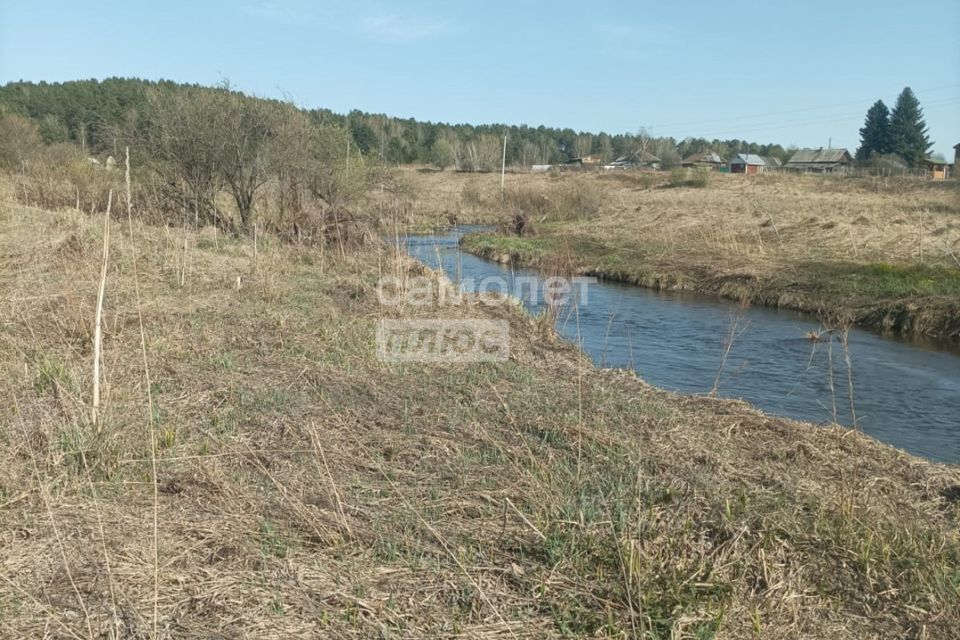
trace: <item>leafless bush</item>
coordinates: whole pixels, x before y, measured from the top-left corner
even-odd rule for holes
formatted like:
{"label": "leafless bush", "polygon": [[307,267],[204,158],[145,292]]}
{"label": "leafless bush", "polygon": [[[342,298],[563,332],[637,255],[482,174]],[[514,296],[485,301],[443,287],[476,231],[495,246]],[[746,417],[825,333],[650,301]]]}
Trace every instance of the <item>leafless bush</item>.
{"label": "leafless bush", "polygon": [[507,190],[504,199],[504,207],[515,216],[532,216],[537,219],[548,215],[554,211],[554,202],[550,195],[544,189],[533,186],[519,186]]}
{"label": "leafless bush", "polygon": [[602,204],[602,193],[593,181],[577,180],[560,185],[551,196],[554,202],[554,217],[561,219],[580,219],[592,217],[599,212]]}
{"label": "leafless bush", "polygon": [[502,158],[502,149],[503,139],[499,136],[488,134],[483,134],[474,140],[458,143],[456,147],[457,168],[466,171],[493,171],[499,169]]}
{"label": "leafless bush", "polygon": [[506,189],[502,199],[491,192],[484,192],[475,182],[466,183],[461,192],[461,204],[466,209],[490,212],[499,211],[510,220],[511,231],[516,233],[518,220],[529,233],[533,223],[540,221],[590,218],[598,212],[602,204],[602,193],[592,180],[564,178],[544,184],[512,186]]}
{"label": "leafless bush", "polygon": [[461,190],[460,195],[461,204],[465,209],[472,210],[479,210],[490,207],[493,203],[484,192],[476,181],[472,178],[464,184]]}
{"label": "leafless bush", "polygon": [[710,170],[702,167],[692,168],[677,168],[672,170],[670,175],[669,184],[672,187],[683,187],[706,188],[710,182]]}
{"label": "leafless bush", "polygon": [[[243,96],[224,86],[217,89],[193,88],[175,92],[155,92],[148,95],[149,118],[145,138],[149,153],[155,160],[152,166],[164,179],[169,197],[186,205],[200,224],[213,224],[226,230],[246,230],[250,228],[255,207],[262,189],[274,176],[278,178],[281,209],[300,206],[299,195],[303,176],[309,169],[311,135],[309,123],[302,112],[286,104]],[[239,223],[216,206],[216,196],[223,189],[230,194]]]}
{"label": "leafless bush", "polygon": [[90,212],[100,212],[105,210],[110,190],[120,190],[123,180],[122,172],[101,163],[95,163],[84,157],[77,147],[67,144],[56,144],[41,148],[31,155],[31,159],[23,161],[20,171],[14,175],[14,191],[19,202],[26,205],[50,209],[75,208]]}

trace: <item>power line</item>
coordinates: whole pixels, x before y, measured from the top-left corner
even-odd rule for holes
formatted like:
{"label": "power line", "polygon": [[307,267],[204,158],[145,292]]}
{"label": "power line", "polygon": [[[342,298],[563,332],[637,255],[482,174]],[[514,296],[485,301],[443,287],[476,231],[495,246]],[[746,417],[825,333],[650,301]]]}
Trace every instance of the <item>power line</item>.
{"label": "power line", "polygon": [[[775,116],[813,111],[818,111],[853,105],[862,105],[871,99],[867,98],[860,100],[853,100],[839,103],[779,111],[771,111],[755,114],[745,114],[727,117],[654,125],[649,128],[653,129],[659,129],[698,124],[725,123],[740,120],[769,116]],[[960,87],[960,83],[918,90],[914,93],[931,93]]]}
{"label": "power line", "polygon": [[[848,121],[862,116],[860,112],[849,112],[842,115],[838,114],[822,117],[783,121],[753,122],[746,122],[734,125],[730,122],[728,126],[710,132],[709,136],[715,136],[743,131],[748,128],[750,132],[775,130],[795,126]],[[928,103],[922,107],[925,112],[934,111],[960,103],[960,97],[953,97]],[[684,137],[709,137],[706,135],[692,135]]]}

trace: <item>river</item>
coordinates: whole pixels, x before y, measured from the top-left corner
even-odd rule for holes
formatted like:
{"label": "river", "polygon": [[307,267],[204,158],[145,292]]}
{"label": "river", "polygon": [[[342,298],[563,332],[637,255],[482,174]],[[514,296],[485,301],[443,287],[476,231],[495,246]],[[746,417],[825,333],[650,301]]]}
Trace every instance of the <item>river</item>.
{"label": "river", "polygon": [[[649,383],[665,389],[694,394],[709,393],[717,381],[720,396],[741,398],[768,413],[816,423],[836,422],[856,426],[875,438],[917,455],[941,462],[960,463],[960,348],[947,342],[897,339],[856,328],[849,330],[846,349],[838,337],[812,342],[806,335],[821,328],[816,318],[798,312],[758,307],[742,310],[731,301],[682,293],[660,292],[631,285],[602,282],[589,284],[580,304],[569,305],[557,316],[557,332],[576,343],[600,366],[632,368]],[[485,278],[507,283],[510,293],[521,294],[529,290],[522,284],[539,275],[536,271],[512,268],[460,251],[459,238],[477,227],[463,227],[434,235],[407,236],[404,240],[408,253],[433,269],[442,269],[450,279],[469,285]],[[529,295],[518,295],[531,312],[540,312],[543,303]],[[735,336],[725,360],[723,355],[731,334]]]}

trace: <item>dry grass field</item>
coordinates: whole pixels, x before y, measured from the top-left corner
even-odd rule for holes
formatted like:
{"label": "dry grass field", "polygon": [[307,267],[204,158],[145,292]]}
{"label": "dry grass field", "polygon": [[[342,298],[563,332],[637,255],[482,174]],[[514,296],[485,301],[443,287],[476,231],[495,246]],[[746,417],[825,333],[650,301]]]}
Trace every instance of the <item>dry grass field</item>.
{"label": "dry grass field", "polygon": [[[373,294],[379,275],[416,269],[378,243],[344,253],[290,245],[264,234],[255,253],[249,240],[113,221],[103,318],[103,392],[99,422],[91,421],[93,330],[104,233],[102,217],[21,207],[0,202],[0,562],[0,636],[12,638],[627,638],[953,638],[960,625],[960,470],[919,460],[853,431],[770,418],[739,402],[668,395],[623,372],[599,370],[516,308],[474,304],[430,313],[506,319],[512,334],[510,361],[477,365],[386,365],[374,353],[375,321],[427,311],[384,309]],[[641,204],[651,217],[671,199],[723,208],[762,184],[721,183],[716,192],[647,191],[611,180],[600,218],[608,226]],[[773,252],[769,233],[753,205],[739,213],[757,223],[765,252]],[[664,235],[699,227],[689,212]],[[792,238],[789,217],[775,217],[781,236]],[[773,180],[786,204],[791,185]],[[450,185],[448,176],[413,175]],[[460,203],[463,184],[445,194]]]}
{"label": "dry grass field", "polygon": [[812,312],[836,322],[853,321],[876,328],[960,338],[960,182],[927,182],[911,180],[776,174],[756,176],[710,175],[705,185],[697,187],[681,175],[627,173],[509,174],[504,200],[499,193],[499,175],[412,173],[424,201],[419,210],[427,220],[491,221],[507,227],[517,215],[525,216],[527,227],[523,237],[508,232],[467,239],[466,248],[497,259],[508,259],[552,269],[559,261],[580,272],[660,288],[693,290],[766,305],[790,307]]}

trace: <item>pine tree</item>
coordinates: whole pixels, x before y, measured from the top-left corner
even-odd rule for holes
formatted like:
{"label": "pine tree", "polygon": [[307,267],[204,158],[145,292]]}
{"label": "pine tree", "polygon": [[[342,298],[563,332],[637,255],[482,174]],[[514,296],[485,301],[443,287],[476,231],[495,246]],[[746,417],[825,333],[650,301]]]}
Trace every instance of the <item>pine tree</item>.
{"label": "pine tree", "polygon": [[900,156],[910,167],[918,167],[927,157],[933,145],[928,136],[928,131],[919,102],[910,88],[906,86],[898,97],[890,118],[890,128],[893,146],[893,152]]}
{"label": "pine tree", "polygon": [[856,153],[857,160],[868,161],[872,156],[885,154],[893,152],[890,125],[890,113],[888,108],[882,100],[878,100],[867,111],[864,127],[860,129],[860,136],[861,144]]}

